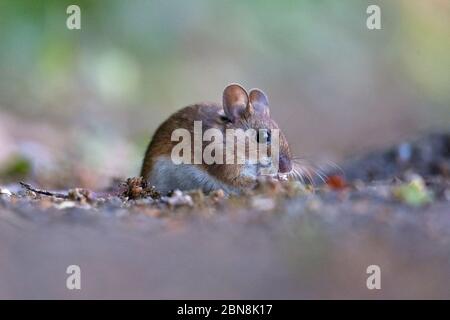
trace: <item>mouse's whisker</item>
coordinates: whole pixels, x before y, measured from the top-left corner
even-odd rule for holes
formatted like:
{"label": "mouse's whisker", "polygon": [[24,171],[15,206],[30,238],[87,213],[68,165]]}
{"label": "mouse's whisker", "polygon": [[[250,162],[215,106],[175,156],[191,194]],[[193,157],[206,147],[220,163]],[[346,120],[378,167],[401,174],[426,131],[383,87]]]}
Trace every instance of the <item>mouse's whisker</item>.
{"label": "mouse's whisker", "polygon": [[303,167],[300,167],[302,171],[302,172],[307,178],[310,183],[310,184],[314,185],[313,176],[312,176],[310,168],[306,166],[301,166]]}
{"label": "mouse's whisker", "polygon": [[299,180],[300,180],[302,184],[305,184],[305,180],[303,174],[296,170],[294,170],[294,172],[296,176],[298,179]]}
{"label": "mouse's whisker", "polygon": [[304,168],[300,166],[296,166],[294,169],[294,170],[297,175],[301,180],[304,185],[306,183],[305,178],[308,179],[307,174],[306,176]]}
{"label": "mouse's whisker", "polygon": [[304,180],[303,178],[295,168],[293,168],[287,175],[288,179],[292,181],[301,181],[304,185]]}
{"label": "mouse's whisker", "polygon": [[333,170],[331,171],[337,170],[339,173],[344,174],[345,174],[343,169],[336,163],[330,160],[326,160],[325,164],[325,168],[322,169],[327,169],[327,167],[331,168]]}
{"label": "mouse's whisker", "polygon": [[[321,170],[325,170],[327,172],[333,171],[337,171],[342,174],[346,174],[345,173],[342,167],[340,167],[337,163],[330,160],[328,160],[320,161],[319,165],[313,165],[312,163],[317,161],[312,160],[307,157],[292,156],[292,160],[293,162],[303,164],[301,165],[311,166],[315,168],[317,168]],[[329,174],[323,174],[326,176]]]}
{"label": "mouse's whisker", "polygon": [[[292,157],[292,161],[294,165],[301,174],[307,177],[311,185],[315,186],[314,179],[313,177],[316,176],[321,182],[325,183],[328,176],[324,171],[319,165],[315,165],[308,160],[300,157]],[[336,164],[330,161],[327,165],[335,169],[342,171],[342,169]]]}
{"label": "mouse's whisker", "polygon": [[304,165],[301,165],[294,163],[293,171],[298,178],[303,184],[307,184],[312,185],[315,189],[315,185],[314,181],[313,176],[309,167]]}

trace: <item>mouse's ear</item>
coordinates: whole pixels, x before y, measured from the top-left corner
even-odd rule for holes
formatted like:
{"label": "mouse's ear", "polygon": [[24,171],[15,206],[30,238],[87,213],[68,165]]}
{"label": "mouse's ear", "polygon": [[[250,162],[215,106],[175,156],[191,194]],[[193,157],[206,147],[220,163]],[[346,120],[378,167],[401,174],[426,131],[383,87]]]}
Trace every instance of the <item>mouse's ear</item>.
{"label": "mouse's ear", "polygon": [[254,112],[265,115],[269,116],[269,103],[268,99],[266,95],[262,90],[258,89],[252,89],[249,94],[249,106],[253,107],[254,111]]}
{"label": "mouse's ear", "polygon": [[226,116],[233,122],[238,118],[239,118],[244,111],[248,103],[248,95],[246,91],[243,87],[238,84],[230,84],[224,89],[223,96],[223,108]]}

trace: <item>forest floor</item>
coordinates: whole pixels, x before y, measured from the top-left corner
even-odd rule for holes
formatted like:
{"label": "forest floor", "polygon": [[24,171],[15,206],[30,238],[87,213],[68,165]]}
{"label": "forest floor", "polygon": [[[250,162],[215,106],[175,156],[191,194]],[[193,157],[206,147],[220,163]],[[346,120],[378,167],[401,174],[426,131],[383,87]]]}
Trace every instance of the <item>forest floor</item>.
{"label": "forest floor", "polygon": [[[274,298],[450,298],[450,133],[428,135],[411,142],[406,142],[344,163],[340,169],[328,173],[323,182],[313,187],[294,182],[261,180],[255,190],[250,190],[241,196],[226,197],[220,190],[207,195],[199,191],[185,192],[176,191],[164,197],[139,178],[131,178],[101,192],[76,188],[68,190],[50,191],[37,186],[19,182],[0,188],[0,298]],[[66,289],[67,265],[80,265],[82,277],[82,290]],[[381,290],[368,290],[366,283],[369,265],[378,265],[381,271]]]}

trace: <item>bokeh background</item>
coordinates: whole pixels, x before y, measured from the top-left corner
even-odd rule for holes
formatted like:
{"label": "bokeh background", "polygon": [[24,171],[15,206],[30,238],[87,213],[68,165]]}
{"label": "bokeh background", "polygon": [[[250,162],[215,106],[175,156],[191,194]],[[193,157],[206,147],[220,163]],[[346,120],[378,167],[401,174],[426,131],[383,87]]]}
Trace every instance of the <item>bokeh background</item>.
{"label": "bokeh background", "polygon": [[[284,130],[295,154],[308,159],[328,159],[339,163],[346,158],[427,132],[450,129],[450,0],[342,1],[254,1],[244,0],[210,1],[205,0],[175,1],[132,0],[128,1],[32,1],[0,0],[0,183],[26,179],[49,187],[74,187],[102,188],[115,177],[137,176],[146,145],[159,123],[176,110],[188,104],[204,101],[220,101],[223,88],[230,82],[238,82],[249,88],[258,87],[266,91],[271,102],[271,113]],[[382,30],[368,30],[366,8],[370,3],[381,6]],[[68,30],[66,9],[71,3],[81,6],[81,30]]]}

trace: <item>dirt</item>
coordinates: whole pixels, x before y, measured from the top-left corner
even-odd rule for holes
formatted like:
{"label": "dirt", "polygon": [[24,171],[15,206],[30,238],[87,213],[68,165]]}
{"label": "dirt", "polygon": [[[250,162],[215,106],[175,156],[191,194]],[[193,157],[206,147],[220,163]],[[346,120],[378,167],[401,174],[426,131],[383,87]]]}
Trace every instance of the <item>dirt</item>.
{"label": "dirt", "polygon": [[[0,298],[300,298],[450,298],[450,133],[429,135],[354,159],[343,164],[341,169],[327,172],[324,181],[314,181],[314,186],[294,181],[260,180],[255,190],[249,190],[242,195],[227,197],[220,189],[206,196],[200,191],[183,192],[175,191],[167,195],[162,195],[140,178],[132,178],[113,184],[110,189],[101,191],[76,188],[68,190],[45,190],[31,184],[10,184],[0,189]],[[66,289],[66,267],[75,264],[81,266],[82,290]],[[375,264],[381,269],[381,289],[369,290],[366,285],[367,267]]]}

